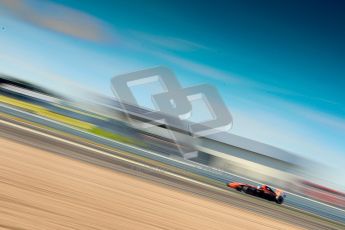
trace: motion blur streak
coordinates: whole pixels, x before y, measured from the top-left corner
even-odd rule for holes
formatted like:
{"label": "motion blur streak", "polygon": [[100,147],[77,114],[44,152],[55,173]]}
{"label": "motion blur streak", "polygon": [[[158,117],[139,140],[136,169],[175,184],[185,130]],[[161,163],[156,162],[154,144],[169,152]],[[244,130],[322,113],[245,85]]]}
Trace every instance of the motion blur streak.
{"label": "motion blur streak", "polygon": [[124,229],[228,229],[248,228],[259,229],[298,229],[294,226],[259,214],[255,214],[199,196],[194,196],[190,194],[130,176],[59,156],[31,147],[1,138],[0,143],[2,147],[0,158],[1,181],[0,202],[0,225],[5,228],[12,229],[96,229]]}
{"label": "motion blur streak", "polygon": [[[202,183],[195,183],[159,169],[152,171],[150,167],[141,167],[143,164],[134,164],[126,159],[112,157],[110,153],[102,156],[98,151],[91,148],[86,148],[69,141],[62,141],[57,137],[49,135],[39,135],[29,129],[7,122],[1,122],[0,143],[3,149],[0,155],[1,161],[0,168],[4,190],[0,194],[0,199],[7,202],[0,212],[7,214],[0,217],[0,224],[7,227],[21,226],[25,229],[45,229],[54,223],[58,229],[68,228],[85,229],[94,227],[96,222],[99,229],[180,229],[229,229],[246,228],[265,229],[274,228],[285,229],[295,226],[311,229],[343,229],[342,226],[302,212],[297,212],[250,197],[245,197],[235,192],[216,189],[211,186],[206,186]],[[59,156],[57,154],[80,160],[76,161]],[[18,222],[15,217],[25,217],[29,216]],[[187,222],[185,219],[187,215],[193,216]],[[114,170],[110,171],[97,167],[100,166]],[[33,225],[26,228],[27,224]],[[115,225],[109,228],[111,224]]]}

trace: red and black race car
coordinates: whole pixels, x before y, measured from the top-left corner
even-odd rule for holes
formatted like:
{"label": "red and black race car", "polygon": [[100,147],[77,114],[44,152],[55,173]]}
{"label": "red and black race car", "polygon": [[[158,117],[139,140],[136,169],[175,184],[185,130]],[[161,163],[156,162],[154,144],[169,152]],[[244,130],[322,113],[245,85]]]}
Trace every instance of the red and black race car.
{"label": "red and black race car", "polygon": [[247,184],[236,182],[232,182],[227,184],[228,187],[244,192],[244,193],[263,198],[270,201],[274,201],[279,204],[283,203],[286,196],[285,194],[282,190],[278,189],[274,190],[268,186],[267,185],[257,186],[257,187]]}

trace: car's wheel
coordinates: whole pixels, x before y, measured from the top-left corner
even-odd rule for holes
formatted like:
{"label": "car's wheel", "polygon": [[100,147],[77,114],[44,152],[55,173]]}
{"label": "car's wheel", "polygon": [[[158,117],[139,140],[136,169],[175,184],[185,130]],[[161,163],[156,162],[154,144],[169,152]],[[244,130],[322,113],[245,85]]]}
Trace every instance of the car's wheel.
{"label": "car's wheel", "polygon": [[241,192],[243,188],[243,186],[238,186],[236,189],[236,190]]}
{"label": "car's wheel", "polygon": [[278,196],[276,199],[276,203],[278,204],[282,204],[284,202],[284,198],[282,196]]}

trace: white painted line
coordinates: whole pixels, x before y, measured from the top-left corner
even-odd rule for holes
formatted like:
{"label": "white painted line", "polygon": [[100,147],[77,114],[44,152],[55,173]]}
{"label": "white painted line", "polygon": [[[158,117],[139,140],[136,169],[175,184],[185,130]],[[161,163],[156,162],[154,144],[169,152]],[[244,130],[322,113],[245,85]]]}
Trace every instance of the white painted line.
{"label": "white painted line", "polygon": [[120,142],[119,142],[115,140],[106,138],[77,128],[51,119],[35,114],[30,113],[7,105],[0,102],[0,106],[4,107],[11,110],[24,114],[24,115],[33,117],[53,123],[57,124],[64,127],[76,130],[76,131],[81,132],[94,137],[112,142],[118,144],[118,145],[127,147],[134,150],[141,151],[148,153],[154,156],[176,162],[190,167],[197,168],[204,170],[210,171],[210,169],[222,172],[224,172],[220,170],[205,165],[197,167],[197,164],[193,162],[193,164],[183,161],[172,158],[153,152],[149,150],[140,148],[135,146]]}
{"label": "white painted line", "polygon": [[[136,150],[143,151],[152,155],[182,164],[192,167],[198,167],[194,164],[190,164],[186,162],[177,160],[172,158],[161,155],[151,151],[127,144],[123,143],[110,139],[99,136],[79,129],[47,118],[34,114],[14,108],[10,106],[8,106],[0,102],[0,106],[22,113],[29,116],[35,117],[41,119],[58,124],[62,126],[68,127],[95,137],[107,140],[115,143],[119,145],[125,146]],[[309,201],[315,203],[340,211],[345,213],[345,210],[325,203],[293,193],[283,191],[286,193]],[[203,167],[199,166],[200,169],[210,171],[211,168],[212,169],[219,172],[240,178],[257,184],[262,184],[262,183],[254,180],[237,175],[211,167],[209,167],[210,169],[206,169]],[[57,138],[59,138],[51,135],[50,136]],[[63,140],[68,141],[66,140],[61,138],[59,139]],[[35,131],[37,130],[33,130],[31,131]],[[79,145],[82,146],[84,145]]]}
{"label": "white painted line", "polygon": [[[344,212],[345,212],[345,210],[328,204],[309,198],[293,193],[285,191],[283,191],[287,194],[291,194],[290,195],[304,199],[315,203],[323,205],[327,207],[334,208],[332,209],[338,210]],[[250,181],[250,182],[258,184],[262,184],[262,182],[259,182],[245,177],[241,176],[228,172],[224,171],[214,168],[211,167],[213,170],[218,171],[225,174],[231,175],[231,176],[240,178],[244,180]],[[277,187],[270,186],[270,187],[275,188]]]}
{"label": "white painted line", "polygon": [[140,163],[123,157],[114,155],[101,150],[97,149],[87,146],[71,141],[58,137],[39,131],[35,130],[15,124],[0,119],[0,123],[20,129],[29,132],[55,140],[80,148],[98,153],[108,157],[114,158],[120,160],[139,166],[155,171],[184,180],[190,182],[197,184],[220,191],[229,191],[225,189],[224,189],[202,182],[186,177],[160,169],[146,165],[147,164]]}
{"label": "white painted line", "polygon": [[[224,192],[230,192],[229,190],[217,187],[203,182],[199,181],[183,176],[170,172],[164,170],[149,166],[145,164],[134,161],[123,157],[114,155],[98,149],[95,149],[91,147],[87,146],[55,136],[39,131],[25,127],[2,120],[0,120],[0,123],[17,128],[18,129],[24,130],[38,135],[46,137],[71,145],[84,149],[98,153],[108,157],[114,158],[120,160],[145,168],[173,177],[196,184],[219,191]],[[301,210],[287,205],[282,205],[284,206],[299,210],[303,212],[315,215],[317,214],[315,214],[305,210]]]}

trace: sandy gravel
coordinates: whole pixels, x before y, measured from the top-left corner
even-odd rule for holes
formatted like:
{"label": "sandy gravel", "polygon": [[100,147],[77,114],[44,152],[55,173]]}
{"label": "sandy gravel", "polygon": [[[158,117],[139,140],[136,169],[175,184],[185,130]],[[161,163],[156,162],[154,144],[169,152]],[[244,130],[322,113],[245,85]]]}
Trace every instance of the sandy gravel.
{"label": "sandy gravel", "polygon": [[297,229],[291,225],[260,214],[256,214],[182,191],[177,190],[154,183],[78,161],[70,159],[1,138],[0,143],[0,229],[121,229],[195,229],[199,230],[224,229]]}

